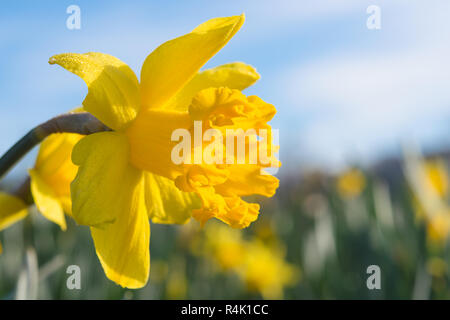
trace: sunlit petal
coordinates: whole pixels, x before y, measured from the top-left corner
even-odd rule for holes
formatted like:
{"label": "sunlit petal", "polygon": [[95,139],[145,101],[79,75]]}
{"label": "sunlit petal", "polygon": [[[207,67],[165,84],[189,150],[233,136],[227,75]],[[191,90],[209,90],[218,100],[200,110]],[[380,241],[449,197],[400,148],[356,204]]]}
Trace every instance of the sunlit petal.
{"label": "sunlit petal", "polygon": [[120,60],[112,56],[100,53],[91,52],[86,54],[69,53],[56,55],[50,58],[49,63],[59,65],[82,78],[88,86],[89,91],[83,103],[84,109],[92,114],[112,129],[119,130],[125,127],[130,121],[134,119],[139,109],[140,104],[139,85],[137,78],[133,71],[124,63]]}
{"label": "sunlit petal", "polygon": [[229,17],[212,19],[200,25],[190,33],[164,43],[151,53],[144,62],[141,72],[141,86],[142,106],[146,109],[150,108],[161,107],[189,81],[209,59],[223,47],[234,35],[240,28],[245,20],[244,15]]}
{"label": "sunlit petal", "polygon": [[129,154],[126,136],[115,132],[102,132],[85,137],[75,146],[72,156],[73,161],[79,168],[77,175],[71,186],[72,202],[72,214],[77,223],[83,225],[98,226],[113,222],[120,214],[129,210],[129,200],[127,195],[129,191],[134,189],[140,178],[140,172],[129,164]]}
{"label": "sunlit petal", "polygon": [[38,209],[47,219],[59,225],[62,230],[66,230],[66,221],[64,215],[64,210],[57,196],[51,187],[42,179],[40,175],[37,171],[32,169],[29,172],[31,180],[31,190],[33,198]]}
{"label": "sunlit petal", "polygon": [[120,208],[115,222],[106,226],[103,229],[91,227],[91,233],[94,241],[97,254],[107,277],[113,281],[124,287],[133,288],[139,288],[144,286],[147,282],[150,269],[150,255],[149,251],[150,231],[150,227],[145,202],[145,189],[144,180],[141,173],[139,173],[133,168],[129,168],[125,174],[138,178],[135,182],[134,186],[128,185],[126,189],[121,190],[121,195],[117,194],[117,200],[113,201],[113,205]]}

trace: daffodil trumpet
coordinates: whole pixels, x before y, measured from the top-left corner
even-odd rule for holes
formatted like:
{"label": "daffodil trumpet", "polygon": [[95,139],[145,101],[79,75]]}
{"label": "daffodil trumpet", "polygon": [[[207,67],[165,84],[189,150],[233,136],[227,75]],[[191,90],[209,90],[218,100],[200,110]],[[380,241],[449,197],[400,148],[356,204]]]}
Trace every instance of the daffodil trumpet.
{"label": "daffodil trumpet", "polygon": [[80,113],[68,113],[53,118],[37,126],[31,130],[5,153],[0,159],[0,179],[25,155],[34,147],[40,143],[51,134],[64,133],[76,133],[82,135],[89,135],[95,133],[106,131],[110,131],[110,129],[91,114],[87,112]]}

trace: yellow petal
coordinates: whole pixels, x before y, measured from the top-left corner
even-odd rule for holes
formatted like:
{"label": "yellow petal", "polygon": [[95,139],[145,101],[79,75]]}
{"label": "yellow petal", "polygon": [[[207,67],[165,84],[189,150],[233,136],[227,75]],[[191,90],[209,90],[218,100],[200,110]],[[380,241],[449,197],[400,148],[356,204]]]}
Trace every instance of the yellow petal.
{"label": "yellow petal", "polygon": [[72,149],[83,137],[82,135],[65,133],[63,134],[54,134],[45,139],[41,145],[39,151],[34,168],[47,185],[51,188],[57,197],[70,197],[70,184],[75,177],[78,169],[72,162],[71,157]]}
{"label": "yellow petal", "polygon": [[[124,173],[125,176],[133,177],[134,184],[130,186],[129,181],[123,181],[124,188],[119,191],[121,192],[116,194],[116,199],[104,204],[105,210],[112,210],[112,206],[119,208],[115,222],[106,226],[102,229],[91,226],[91,232],[94,242],[97,254],[107,277],[121,286],[131,288],[141,288],[147,283],[150,267],[150,255],[149,251],[150,231],[150,227],[145,202],[145,187],[142,173],[130,166]],[[92,210],[92,215],[96,212]],[[130,179],[124,177],[125,180]]]}
{"label": "yellow petal", "polygon": [[252,85],[261,77],[252,66],[239,62],[232,63],[223,65],[197,73],[175,96],[174,95],[164,107],[168,109],[174,109],[182,111],[187,111],[192,99],[199,91],[212,87],[227,87],[231,89],[243,90]]}
{"label": "yellow petal", "polygon": [[57,196],[49,185],[47,185],[40,175],[36,170],[32,169],[29,172],[31,180],[31,192],[36,205],[38,209],[44,217],[60,226],[62,230],[66,230],[66,221],[64,215],[64,211],[62,206]]}
{"label": "yellow petal", "polygon": [[25,217],[28,213],[26,204],[22,200],[15,196],[0,192],[0,230],[2,230],[17,222]]}
{"label": "yellow petal", "polygon": [[139,85],[137,78],[133,71],[124,63],[120,60],[112,56],[106,54],[90,52],[83,54],[69,53],[56,55],[50,58],[49,63],[59,65],[82,78],[88,86],[89,91],[83,103],[84,109],[91,113],[108,126],[115,130],[119,130],[125,127],[130,121],[134,119],[139,109],[140,104]]}
{"label": "yellow petal", "polygon": [[161,107],[189,81],[209,59],[223,47],[234,35],[241,27],[245,19],[244,15],[229,17],[212,19],[200,25],[190,33],[164,43],[155,50],[146,58],[141,71],[141,89],[142,105],[145,109],[150,108]]}
{"label": "yellow petal", "polygon": [[71,211],[70,190],[70,184],[75,177],[78,169],[72,162],[71,157],[72,149],[83,136],[82,135],[65,133],[63,134],[54,134],[45,139],[41,145],[39,151],[34,168],[30,171],[31,181],[31,189],[34,200],[38,209],[47,219],[58,224],[64,231],[66,228],[66,224],[64,212],[70,215]]}
{"label": "yellow petal", "polygon": [[195,193],[184,192],[178,189],[173,181],[161,176],[146,172],[145,174],[146,188],[146,200],[149,216],[154,223],[177,224],[183,224],[187,222],[191,216],[192,210],[200,208],[201,204],[200,200]]}
{"label": "yellow petal", "polygon": [[72,215],[78,224],[93,226],[101,226],[115,221],[120,214],[129,210],[129,201],[128,196],[129,190],[134,190],[136,185],[140,180],[141,173],[129,164],[129,149],[126,136],[116,132],[103,132],[84,137],[74,148],[72,156],[73,163],[79,166],[77,176],[71,185],[72,203]]}

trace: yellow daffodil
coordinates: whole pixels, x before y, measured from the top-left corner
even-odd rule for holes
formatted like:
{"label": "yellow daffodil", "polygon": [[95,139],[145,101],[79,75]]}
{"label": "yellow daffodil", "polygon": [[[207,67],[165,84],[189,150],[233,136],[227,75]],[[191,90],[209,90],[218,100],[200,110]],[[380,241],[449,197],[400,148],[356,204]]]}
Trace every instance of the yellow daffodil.
{"label": "yellow daffodil", "polygon": [[446,241],[450,232],[450,207],[445,207],[444,209],[433,214],[429,219],[427,223],[427,234],[430,240],[434,243],[442,243]]}
{"label": "yellow daffodil", "polygon": [[[84,108],[113,130],[86,136],[74,148],[71,159],[79,167],[77,175],[71,186],[72,204],[72,215],[79,224],[90,226],[98,257],[108,278],[125,287],[138,288],[146,284],[149,273],[149,246],[150,228],[148,217],[160,223],[185,223],[190,217],[192,211],[195,218],[203,223],[214,216],[237,228],[245,227],[257,218],[260,206],[245,202],[240,197],[252,194],[272,196],[278,186],[278,179],[260,172],[267,165],[260,163],[246,165],[182,164],[175,164],[171,159],[171,152],[176,144],[171,138],[173,131],[179,129],[193,130],[194,121],[203,120],[204,129],[213,128],[222,131],[228,128],[261,128],[270,129],[267,123],[275,113],[275,108],[255,96],[247,97],[239,92],[252,84],[260,77],[253,68],[242,63],[232,63],[201,72],[200,68],[234,36],[244,22],[244,15],[209,20],[185,35],[164,43],[149,55],[143,64],[140,83],[132,70],[119,59],[102,53],[68,54],[56,55],[50,58],[50,63],[59,65],[79,76],[86,82],[89,90],[83,104]],[[275,149],[269,138],[269,147],[259,142],[258,149]]]}
{"label": "yellow daffodil", "polygon": [[247,286],[249,291],[254,291],[258,292],[266,299],[283,299],[283,287],[294,285],[298,280],[298,272],[296,268],[285,261],[281,250],[265,245],[260,240],[254,240],[247,244],[246,254],[243,267],[239,269],[239,274],[243,279]]}
{"label": "yellow daffodil", "polygon": [[337,182],[337,188],[340,195],[344,198],[348,199],[353,198],[359,195],[363,190],[365,186],[366,182],[364,175],[360,170],[356,169],[350,169],[338,177]]}
{"label": "yellow daffodil", "polygon": [[[209,257],[224,271],[236,273],[245,284],[248,291],[260,293],[265,299],[279,299],[283,297],[283,289],[287,286],[294,285],[298,280],[298,270],[293,266],[285,261],[284,256],[284,251],[278,240],[268,245],[256,237],[254,237],[248,240],[243,238],[240,232],[216,223],[212,223],[207,226],[205,232],[205,237],[203,254]],[[273,231],[272,236],[275,238]]]}
{"label": "yellow daffodil", "polygon": [[49,220],[59,225],[63,231],[67,228],[64,213],[71,214],[70,184],[75,177],[78,169],[71,161],[71,153],[74,146],[83,136],[76,134],[63,133],[65,134],[54,134],[45,139],[43,143],[41,144],[34,168],[29,171],[31,182],[31,192],[36,205],[39,211]]}
{"label": "yellow daffodil", "polygon": [[445,163],[441,160],[437,159],[438,160],[427,160],[422,163],[426,179],[429,187],[429,192],[435,193],[435,198],[439,200],[440,206],[436,205],[437,209],[429,214],[429,219],[427,228],[429,239],[434,243],[442,243],[446,241],[450,232],[450,208],[446,200],[448,189],[448,175]]}
{"label": "yellow daffodil", "polygon": [[[65,133],[52,135],[45,139],[40,147],[34,168],[29,170],[30,178],[30,187],[33,199],[39,211],[44,217],[60,226],[62,230],[66,230],[66,224],[64,213],[70,214],[71,210],[70,187],[70,183],[75,177],[78,168],[71,161],[71,153],[74,146],[83,136],[76,134],[67,134]],[[15,196],[0,192],[0,230],[4,229],[16,222],[25,218],[28,213],[27,206],[23,200]]]}
{"label": "yellow daffodil", "polygon": [[[28,213],[27,209],[27,205],[19,198],[15,196],[2,192],[0,192],[0,231],[5,229],[15,223],[23,219]],[[2,251],[2,247],[0,242],[0,254]]]}
{"label": "yellow daffodil", "polygon": [[443,199],[447,196],[448,190],[448,186],[449,182],[448,181],[449,177],[446,166],[443,160],[438,159],[436,160],[428,160],[423,163],[424,171],[427,178],[433,190]]}
{"label": "yellow daffodil", "polygon": [[224,228],[223,226],[216,224],[212,224],[207,227],[205,234],[206,238],[205,240],[206,252],[211,253],[215,260],[222,270],[226,271],[235,269],[241,265],[245,257],[245,243],[242,238],[241,233],[236,230],[228,228]]}
{"label": "yellow daffodil", "polygon": [[447,197],[448,191],[448,175],[446,166],[444,161],[440,159],[423,159],[417,156],[413,157],[411,156],[406,163],[406,174],[413,192],[413,205],[415,208],[417,217],[425,220],[427,227],[427,236],[431,243],[440,245],[446,242],[450,233],[450,208]]}

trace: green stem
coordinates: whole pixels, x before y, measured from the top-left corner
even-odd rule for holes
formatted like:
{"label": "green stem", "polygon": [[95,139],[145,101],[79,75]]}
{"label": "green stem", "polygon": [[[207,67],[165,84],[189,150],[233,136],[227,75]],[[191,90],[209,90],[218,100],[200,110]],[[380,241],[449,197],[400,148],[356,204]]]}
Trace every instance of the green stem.
{"label": "green stem", "polygon": [[55,133],[77,133],[83,135],[87,135],[99,132],[112,130],[99,121],[99,120],[89,113],[84,112],[82,113],[71,113],[62,115],[54,118],[34,128],[23,137],[0,158],[0,179],[25,155],[34,147],[43,141],[48,136]]}
{"label": "green stem", "polygon": [[36,128],[29,132],[23,137],[11,148],[0,158],[0,178],[10,170],[14,165],[17,162],[28,152],[36,145],[40,143],[45,137],[41,137],[37,135]]}

